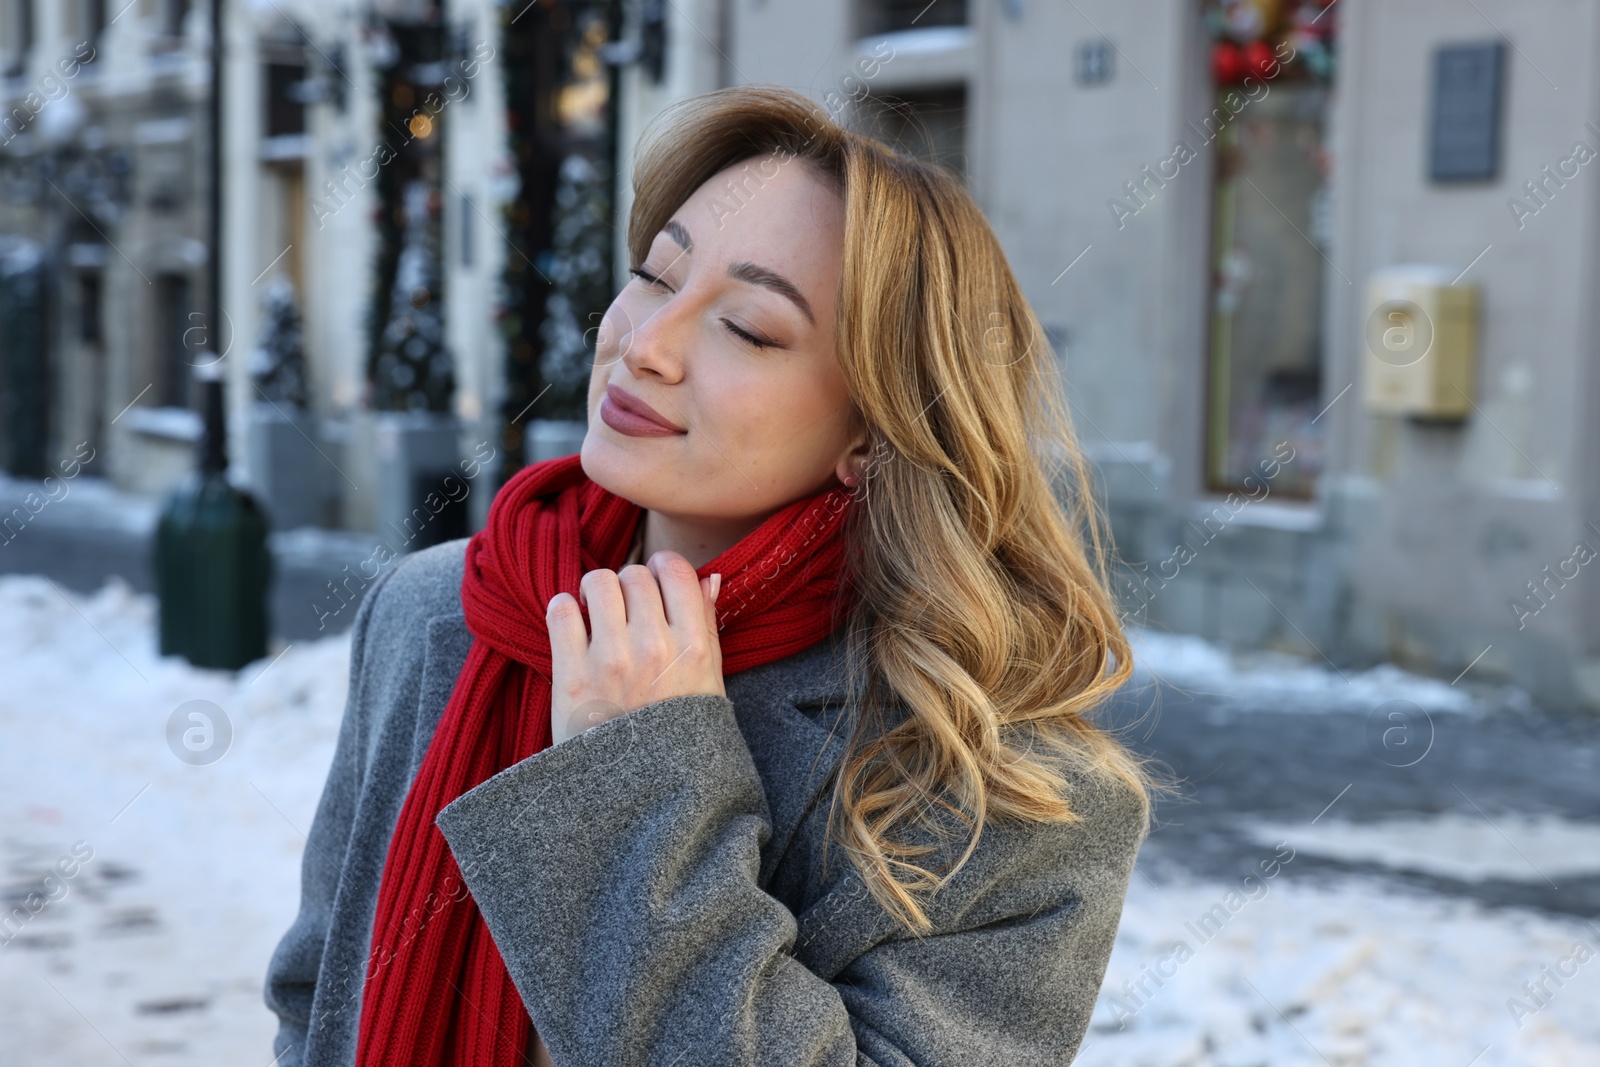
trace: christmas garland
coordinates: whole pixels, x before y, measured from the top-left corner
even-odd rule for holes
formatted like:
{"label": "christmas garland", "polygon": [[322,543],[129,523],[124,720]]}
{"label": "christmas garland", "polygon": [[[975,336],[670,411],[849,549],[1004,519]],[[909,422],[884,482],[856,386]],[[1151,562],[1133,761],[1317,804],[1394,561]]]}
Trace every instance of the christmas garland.
{"label": "christmas garland", "polygon": [[1333,77],[1337,0],[1207,0],[1205,14],[1212,37],[1211,68],[1214,83],[1220,87],[1238,85],[1251,76],[1265,80],[1300,77],[1328,83]]}

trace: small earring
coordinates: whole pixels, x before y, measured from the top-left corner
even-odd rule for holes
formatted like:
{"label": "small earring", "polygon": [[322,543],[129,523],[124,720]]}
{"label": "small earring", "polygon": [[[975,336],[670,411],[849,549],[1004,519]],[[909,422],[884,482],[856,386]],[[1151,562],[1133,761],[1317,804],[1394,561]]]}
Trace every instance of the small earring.
{"label": "small earring", "polygon": [[858,484],[859,478],[855,475],[847,475],[843,482],[843,484],[848,488],[853,488]]}

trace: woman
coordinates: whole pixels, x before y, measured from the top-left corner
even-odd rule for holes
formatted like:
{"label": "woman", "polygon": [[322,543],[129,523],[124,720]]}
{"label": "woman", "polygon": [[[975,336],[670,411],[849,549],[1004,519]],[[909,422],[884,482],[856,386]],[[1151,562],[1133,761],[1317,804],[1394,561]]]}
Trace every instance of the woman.
{"label": "woman", "polygon": [[1108,960],[1131,867],[1148,825],[1148,781],[1137,761],[1084,717],[1130,675],[1129,652],[1101,571],[1099,526],[1050,372],[1050,351],[984,218],[956,179],[833,124],[797,93],[742,86],[683,101],[658,120],[638,155],[628,238],[634,273],[599,329],[582,454],[527,467],[500,489],[482,533],[408,556],[369,591],[353,625],[350,701],[303,862],[302,910],[273,957],[265,999],[281,1018],[278,1064],[885,1065],[1067,1064],[1078,1049]]}

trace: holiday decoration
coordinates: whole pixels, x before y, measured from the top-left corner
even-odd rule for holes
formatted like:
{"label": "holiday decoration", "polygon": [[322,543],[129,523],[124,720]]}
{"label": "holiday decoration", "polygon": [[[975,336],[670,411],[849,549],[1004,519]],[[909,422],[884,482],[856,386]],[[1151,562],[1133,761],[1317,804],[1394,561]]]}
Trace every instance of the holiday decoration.
{"label": "holiday decoration", "polygon": [[543,371],[552,393],[571,399],[572,405],[581,413],[592,368],[594,339],[600,318],[613,295],[610,268],[610,176],[582,154],[568,154],[560,169],[555,203],[553,245],[545,267],[553,285],[539,332],[543,345]]}
{"label": "holiday decoration", "polygon": [[1229,35],[1241,44],[1256,41],[1273,33],[1279,25],[1282,12],[1282,0],[1222,0],[1220,6],[1222,21]]}
{"label": "holiday decoration", "polygon": [[1264,79],[1274,77],[1280,64],[1271,46],[1257,39],[1244,47],[1244,62],[1251,72]]}
{"label": "holiday decoration", "polygon": [[1242,81],[1247,72],[1247,66],[1242,49],[1235,42],[1225,40],[1214,43],[1212,53],[1212,72],[1215,83],[1219,85],[1229,85]]}
{"label": "holiday decoration", "polygon": [[436,214],[436,196],[424,181],[412,181],[405,190],[405,235],[389,300],[389,314],[375,367],[373,406],[380,410],[398,410],[448,412],[454,389],[453,360],[445,346]]}
{"label": "holiday decoration", "polygon": [[495,181],[507,190],[501,211],[507,246],[498,317],[507,345],[502,472],[507,477],[529,461],[526,444],[530,429],[583,419],[597,327],[616,290],[612,261],[616,138],[615,106],[618,72],[601,56],[621,36],[620,0],[562,0],[558,2],[502,7],[502,28],[509,172]]}
{"label": "holiday decoration", "polygon": [[377,136],[384,161],[372,183],[376,197],[374,224],[378,244],[368,311],[368,362],[369,406],[379,411],[450,411],[454,386],[452,359],[444,347],[440,221],[444,128],[449,122],[448,112],[432,113],[428,101],[437,97],[447,66],[445,27],[438,7],[419,7],[402,16],[371,13],[364,38],[379,90]]}
{"label": "holiday decoration", "polygon": [[1213,40],[1210,62],[1213,80],[1218,87],[1235,86],[1252,77],[1265,81],[1308,78],[1321,82],[1331,81],[1334,71],[1334,40],[1337,34],[1334,5],[1338,0],[1208,0],[1205,15]]}
{"label": "holiday decoration", "polygon": [[259,394],[275,403],[304,408],[307,403],[306,369],[300,316],[293,285],[281,274],[269,282],[263,298],[264,325],[259,342],[251,354],[250,373]]}
{"label": "holiday decoration", "polygon": [[1336,32],[1336,14],[1331,2],[1305,3],[1296,8],[1292,20],[1292,28],[1288,35],[1288,42],[1315,78],[1326,80],[1331,77],[1333,65],[1333,42]]}

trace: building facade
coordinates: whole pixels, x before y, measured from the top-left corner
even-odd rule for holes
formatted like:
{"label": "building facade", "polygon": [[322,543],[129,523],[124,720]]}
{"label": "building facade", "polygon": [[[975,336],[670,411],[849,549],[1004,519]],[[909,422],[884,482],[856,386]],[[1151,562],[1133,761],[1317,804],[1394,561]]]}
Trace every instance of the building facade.
{"label": "building facade", "polygon": [[[188,402],[194,364],[222,357],[229,385],[230,451],[239,481],[273,488],[284,470],[306,521],[372,531],[407,527],[421,490],[467,456],[502,474],[539,454],[524,433],[536,419],[579,419],[586,336],[625,273],[629,154],[643,125],[671,100],[729,84],[781,83],[964,175],[1048,332],[1117,537],[1119,591],[1131,619],[1240,646],[1290,648],[1343,669],[1387,659],[1440,676],[1514,680],[1554,705],[1600,706],[1600,586],[1587,565],[1599,552],[1592,343],[1597,240],[1595,82],[1600,10],[1562,0],[1444,5],[1426,0],[686,0],[609,3],[382,0],[225,3],[222,322],[207,323],[208,5],[180,0],[0,0],[0,465],[38,475],[88,442],[91,470],[139,492],[163,493],[191,468],[199,425]],[[493,489],[434,523],[421,542],[478,525]],[[304,412],[289,373],[262,372],[301,351]]]}
{"label": "building facade", "polygon": [[[685,66],[658,89],[625,84],[624,112],[636,126],[670,95],[741,82],[776,82],[806,91],[821,104],[900,100],[903,114],[878,122],[886,137],[963,171],[1057,347],[1079,435],[1094,457],[1121,555],[1120,591],[1131,618],[1245,647],[1285,647],[1346,669],[1385,658],[1440,676],[1514,680],[1551,704],[1600,706],[1600,586],[1585,566],[1600,550],[1595,507],[1593,322],[1597,240],[1595,78],[1600,12],[1590,4],[1487,2],[1459,7],[1416,0],[1297,2],[926,0],[732,0],[668,5],[668,53]],[[1470,289],[1466,326],[1449,326],[1422,296],[1389,299],[1396,271],[1454,297]],[[1443,392],[1433,404],[1398,405],[1382,396],[1383,376],[1405,366]]]}

